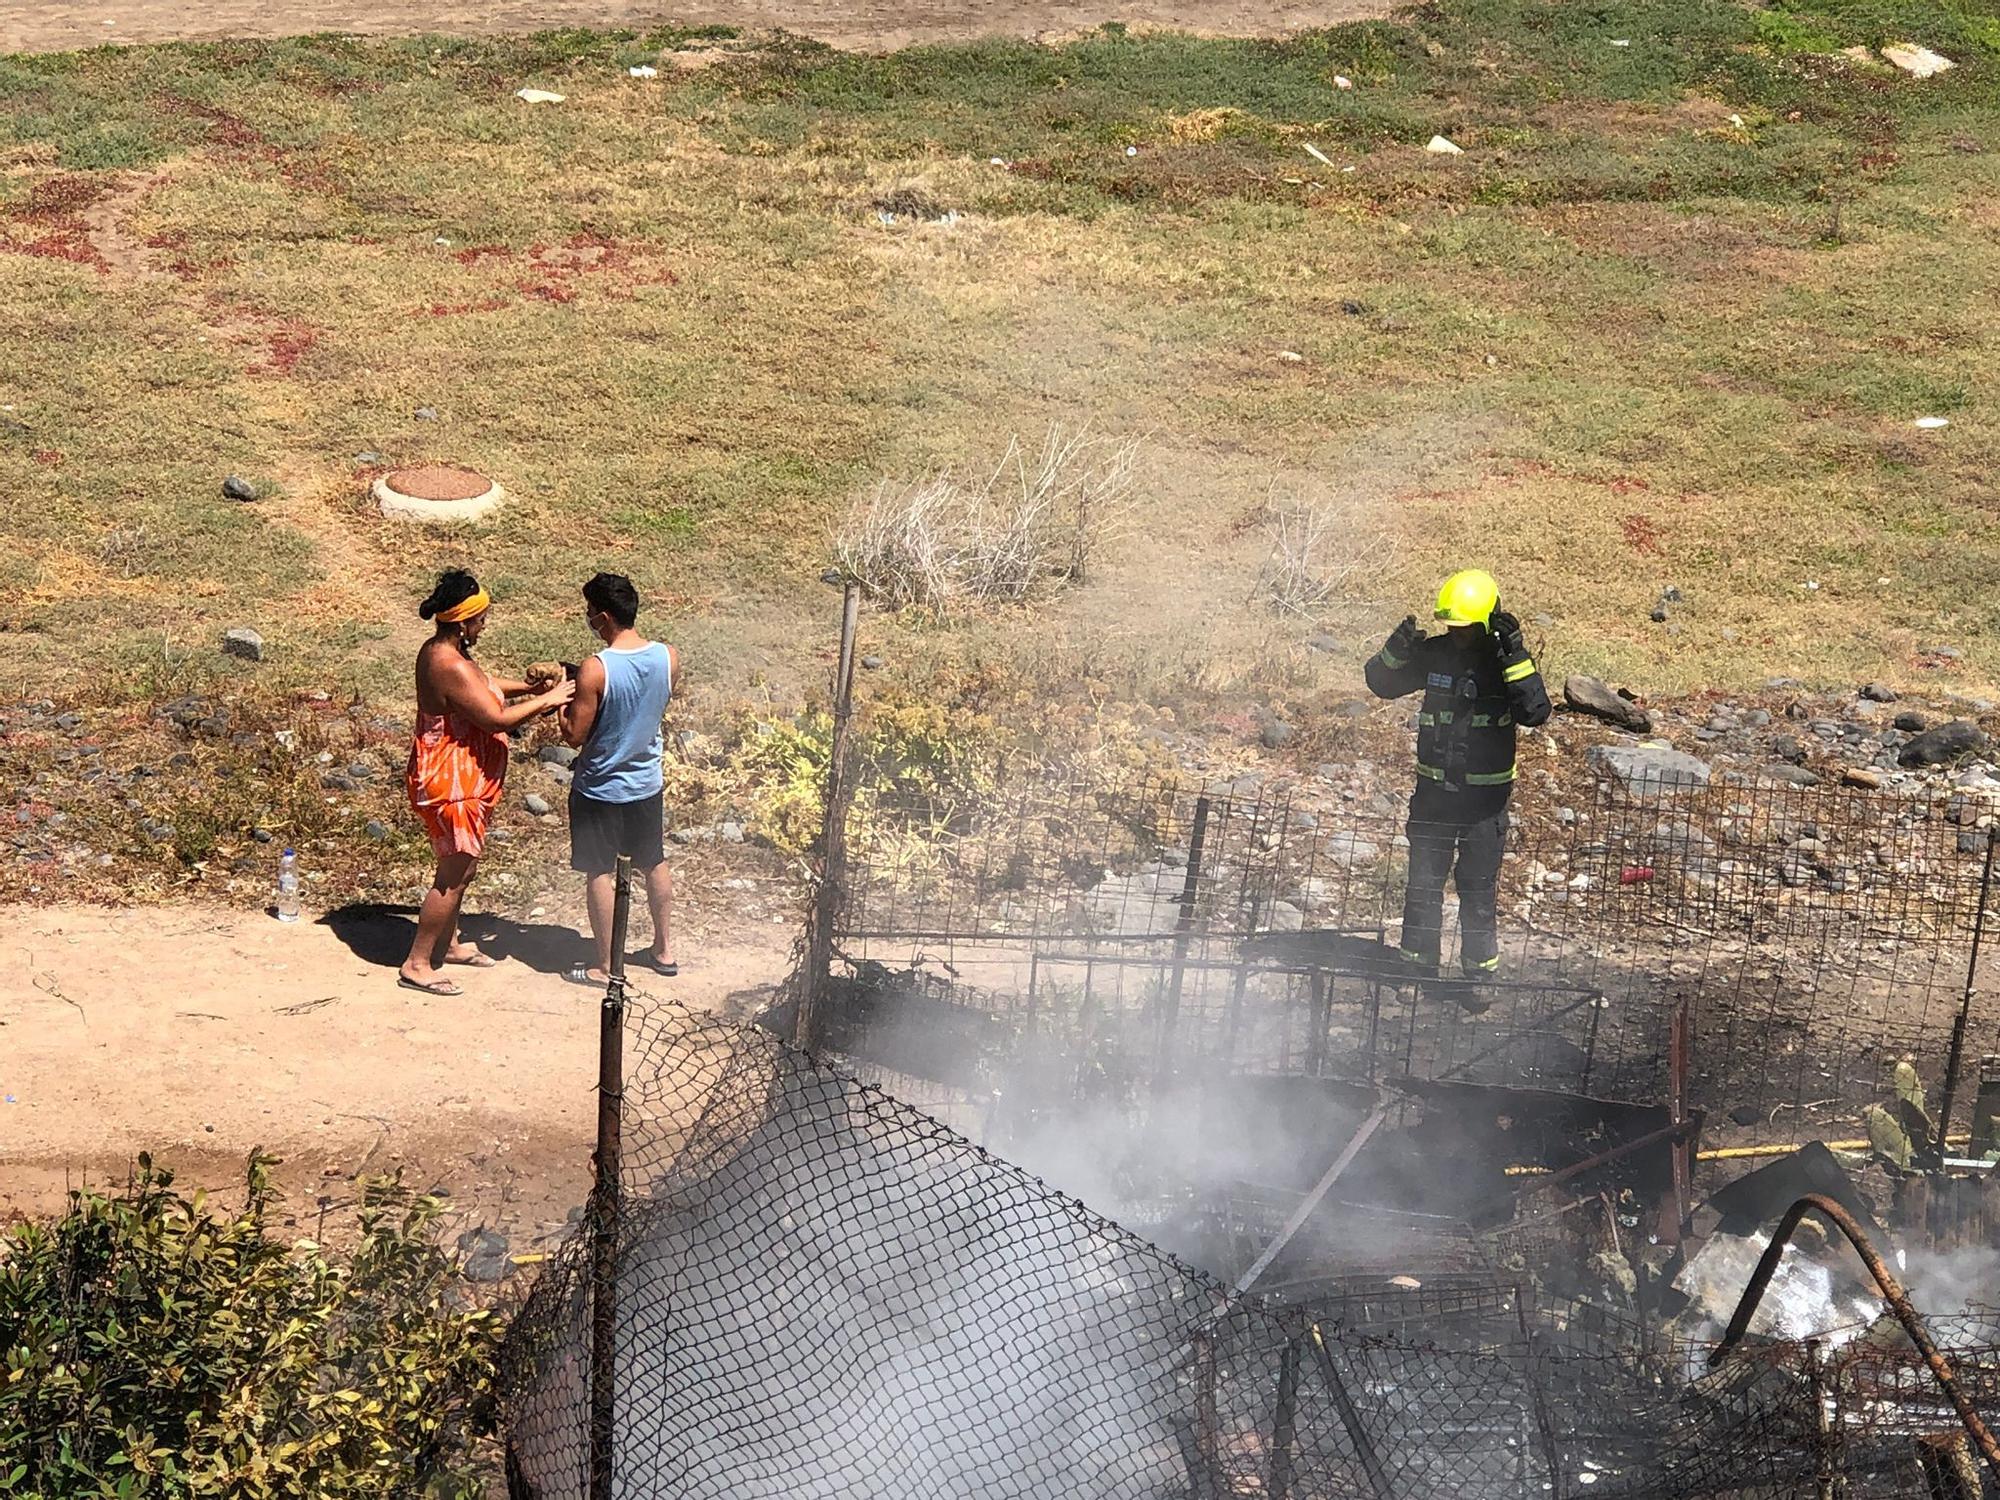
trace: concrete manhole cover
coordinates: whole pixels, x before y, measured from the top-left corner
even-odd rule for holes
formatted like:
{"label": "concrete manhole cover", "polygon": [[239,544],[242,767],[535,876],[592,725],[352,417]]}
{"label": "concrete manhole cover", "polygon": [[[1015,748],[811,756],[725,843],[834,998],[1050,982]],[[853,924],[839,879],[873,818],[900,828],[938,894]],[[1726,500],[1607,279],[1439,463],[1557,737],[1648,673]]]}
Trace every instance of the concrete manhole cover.
{"label": "concrete manhole cover", "polygon": [[401,467],[377,479],[372,488],[383,515],[425,522],[461,522],[481,519],[498,508],[504,496],[500,486],[477,472],[453,465],[427,464]]}

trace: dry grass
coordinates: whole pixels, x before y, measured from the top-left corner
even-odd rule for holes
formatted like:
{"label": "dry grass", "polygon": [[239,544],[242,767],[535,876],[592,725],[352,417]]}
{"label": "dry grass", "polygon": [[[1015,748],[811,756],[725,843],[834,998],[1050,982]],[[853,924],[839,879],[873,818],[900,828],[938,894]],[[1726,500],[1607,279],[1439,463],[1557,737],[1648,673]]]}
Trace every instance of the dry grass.
{"label": "dry grass", "polygon": [[1087,580],[1091,565],[1130,508],[1136,440],[1111,440],[1053,425],[1033,458],[1016,435],[993,470],[964,478],[948,470],[910,485],[884,480],[846,514],[832,542],[836,564],[845,575],[861,583],[868,597],[891,608],[922,607],[941,619],[984,606],[1020,603]]}
{"label": "dry grass", "polygon": [[[892,597],[940,604],[959,624],[869,623],[898,673],[1002,662],[1050,692],[1055,670],[1130,698],[1215,700],[1273,683],[1351,692],[1355,661],[1297,649],[1311,619],[1359,642],[1378,635],[1455,566],[1490,565],[1556,666],[1602,670],[1648,688],[1910,675],[1917,644],[1954,644],[1966,688],[2000,673],[1983,572],[2000,430],[1979,404],[2000,338],[2000,308],[1963,292],[2000,276],[1987,205],[2000,193],[2000,117],[1978,52],[1938,88],[1855,79],[1763,49],[1737,6],[1641,1],[1630,50],[1525,5],[1431,6],[1422,25],[1351,28],[1282,45],[1097,36],[1060,51],[1007,43],[867,60],[778,46],[642,85],[625,74],[673,39],[559,37],[444,46],[338,40],[149,50],[0,66],[13,108],[0,131],[0,670],[26,694],[146,689],[162,632],[191,654],[178,675],[244,686],[215,648],[228,625],[253,624],[272,645],[253,682],[402,703],[425,579],[468,562],[496,589],[495,660],[574,655],[577,581],[602,566],[633,573],[649,598],[713,601],[648,616],[686,648],[693,709],[746,694],[783,704],[824,678],[826,540],[854,495],[868,496],[852,548]],[[514,503],[485,531],[413,536],[371,514],[358,453],[470,463],[506,483]],[[1082,411],[1106,445],[1143,432],[1123,538],[1018,448],[1003,476],[985,455]],[[99,269],[65,178],[130,181],[157,172],[123,223],[158,275]],[[869,203],[907,182],[961,213],[957,225],[881,225]],[[1284,494],[1337,496],[1336,526],[1298,510],[1273,539],[1255,519],[1279,476]],[[1689,596],[1672,637],[1645,618],[1666,582]],[[1049,607],[989,616],[966,605],[1043,588]],[[274,489],[250,506],[220,498],[230,471]],[[528,75],[569,101],[531,110],[511,97]],[[1416,144],[1442,126],[1469,154],[1443,163]],[[1843,202],[1842,245],[1821,245],[1829,189]],[[1256,596],[1277,555],[1282,616]]]}

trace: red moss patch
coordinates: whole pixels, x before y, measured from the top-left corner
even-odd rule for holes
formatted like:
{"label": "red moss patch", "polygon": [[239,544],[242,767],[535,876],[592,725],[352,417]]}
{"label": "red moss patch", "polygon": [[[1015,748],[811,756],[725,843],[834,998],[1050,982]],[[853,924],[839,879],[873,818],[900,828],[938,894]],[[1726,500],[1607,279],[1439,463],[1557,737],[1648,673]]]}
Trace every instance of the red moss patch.
{"label": "red moss patch", "polygon": [[0,241],[0,247],[34,257],[90,266],[102,273],[109,273],[111,267],[100,251],[91,243],[81,227],[63,226],[23,244],[7,244]]}
{"label": "red moss patch", "polygon": [[74,219],[108,192],[111,184],[96,176],[78,173],[64,173],[43,179],[31,189],[26,204],[15,214],[21,221],[45,224],[63,224]]}
{"label": "red moss patch", "polygon": [[1661,535],[1654,520],[1638,513],[1625,517],[1621,523],[1621,528],[1626,544],[1636,552],[1647,554],[1658,554],[1661,550]]}
{"label": "red moss patch", "polygon": [[267,354],[264,362],[251,367],[251,373],[281,378],[290,377],[301,359],[317,347],[321,336],[320,330],[294,320],[271,330],[265,336]]}
{"label": "red moss patch", "polygon": [[31,457],[33,461],[45,467],[60,467],[64,461],[65,455],[61,450],[53,449],[37,449],[31,451]]}

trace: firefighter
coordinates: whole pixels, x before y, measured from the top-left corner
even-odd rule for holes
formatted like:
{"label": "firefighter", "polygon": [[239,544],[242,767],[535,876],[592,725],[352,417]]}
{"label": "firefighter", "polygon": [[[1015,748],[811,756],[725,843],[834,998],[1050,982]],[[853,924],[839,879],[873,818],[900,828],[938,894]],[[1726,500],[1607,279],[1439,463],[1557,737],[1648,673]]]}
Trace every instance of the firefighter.
{"label": "firefighter", "polygon": [[1365,668],[1366,685],[1378,698],[1393,699],[1421,691],[1415,781],[1408,819],[1409,870],[1400,941],[1401,956],[1410,972],[1427,979],[1439,971],[1444,883],[1453,871],[1460,904],[1460,965],[1468,980],[1490,979],[1498,971],[1497,880],[1506,836],[1507,808],[1516,774],[1516,727],[1543,725],[1552,708],[1515,616],[1500,610],[1496,582],[1487,572],[1466,569],[1449,577],[1438,592],[1434,613],[1444,632],[1428,636],[1413,616],[1405,618]]}

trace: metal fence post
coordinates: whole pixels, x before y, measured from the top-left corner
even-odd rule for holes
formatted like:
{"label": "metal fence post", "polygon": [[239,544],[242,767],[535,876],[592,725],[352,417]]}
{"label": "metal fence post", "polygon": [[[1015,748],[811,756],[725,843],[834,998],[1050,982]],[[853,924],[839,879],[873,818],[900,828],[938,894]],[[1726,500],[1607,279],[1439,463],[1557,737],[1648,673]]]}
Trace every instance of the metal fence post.
{"label": "metal fence post", "polygon": [[1174,1039],[1199,891],[1211,803],[1206,795],[1198,795],[1194,807],[1188,860],[1178,905],[1172,963],[1168,989],[1161,1010],[1156,1056],[1156,1080],[1163,1085],[1171,1076],[1174,1052]]}
{"label": "metal fence post", "polygon": [[621,855],[615,866],[616,887],[609,976],[600,1014],[599,1099],[591,1215],[592,1231],[590,1397],[589,1430],[590,1500],[610,1500],[614,1475],[616,1374],[617,1250],[622,1204],[622,1063],[625,996],[625,950],[630,909],[631,859]]}
{"label": "metal fence post", "polygon": [[1950,1043],[1936,1124],[1939,1157],[1944,1156],[1961,1075],[1966,1035],[1975,991],[1987,907],[1991,894],[1997,830],[1989,830],[1987,839],[1964,988]]}
{"label": "metal fence post", "polygon": [[820,867],[808,924],[808,936],[793,1037],[794,1045],[809,1051],[818,1043],[821,1008],[830,976],[834,927],[846,881],[845,833],[850,790],[847,766],[860,589],[851,579],[844,588],[840,645],[834,688],[833,722],[826,781]]}

